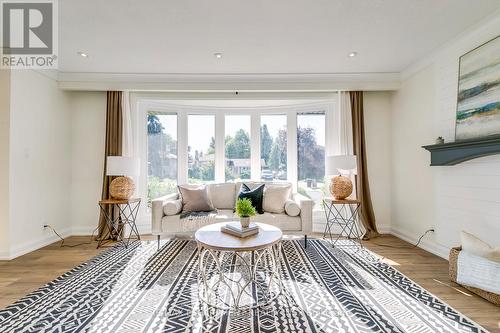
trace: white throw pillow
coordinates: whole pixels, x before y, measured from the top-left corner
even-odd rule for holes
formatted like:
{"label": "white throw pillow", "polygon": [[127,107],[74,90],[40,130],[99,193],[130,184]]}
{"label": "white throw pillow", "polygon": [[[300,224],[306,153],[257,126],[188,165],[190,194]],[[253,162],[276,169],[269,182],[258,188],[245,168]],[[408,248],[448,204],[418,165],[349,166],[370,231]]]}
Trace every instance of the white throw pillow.
{"label": "white throw pillow", "polygon": [[178,189],[180,197],[182,200],[183,209],[182,207],[183,212],[206,212],[214,210],[214,208],[208,194],[208,189],[206,185],[200,185],[194,188],[192,186],[178,185]]}
{"label": "white throw pillow", "polygon": [[289,184],[280,185],[274,184],[266,184],[264,189],[263,206],[263,210],[266,212],[279,214],[284,213],[285,209],[285,202],[289,199],[291,191],[291,185]]}
{"label": "white throw pillow", "polygon": [[213,206],[217,209],[234,209],[235,201],[235,197],[236,187],[234,183],[222,183],[220,184],[212,184],[208,185],[209,192],[209,196],[212,202]]}
{"label": "white throw pillow", "polygon": [[167,201],[163,207],[165,215],[170,216],[179,214],[182,210],[182,200],[180,199],[176,199],[178,200]]}
{"label": "white throw pillow", "polygon": [[285,203],[285,211],[287,215],[294,217],[299,215],[301,211],[300,206],[294,201],[290,199],[288,199]]}
{"label": "white throw pillow", "polygon": [[461,235],[462,250],[467,252],[487,259],[493,261],[500,263],[500,248],[494,248],[485,242],[473,235],[462,230]]}

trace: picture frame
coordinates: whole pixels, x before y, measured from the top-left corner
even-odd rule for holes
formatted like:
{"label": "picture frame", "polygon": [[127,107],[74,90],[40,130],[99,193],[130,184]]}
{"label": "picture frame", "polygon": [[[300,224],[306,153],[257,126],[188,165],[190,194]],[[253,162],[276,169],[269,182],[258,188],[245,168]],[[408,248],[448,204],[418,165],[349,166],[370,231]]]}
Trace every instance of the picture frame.
{"label": "picture frame", "polygon": [[457,102],[455,122],[455,140],[460,141],[500,135],[500,36],[497,36],[461,56],[459,60],[459,67],[457,93]]}

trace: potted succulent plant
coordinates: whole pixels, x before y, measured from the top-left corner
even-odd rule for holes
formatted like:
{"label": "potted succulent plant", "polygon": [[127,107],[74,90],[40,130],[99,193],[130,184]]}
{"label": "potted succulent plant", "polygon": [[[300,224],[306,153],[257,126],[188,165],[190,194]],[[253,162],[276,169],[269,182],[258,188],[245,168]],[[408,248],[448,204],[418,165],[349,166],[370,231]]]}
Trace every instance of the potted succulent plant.
{"label": "potted succulent plant", "polygon": [[252,204],[250,199],[246,198],[242,198],[244,199],[238,199],[236,203],[236,212],[237,214],[240,218],[240,222],[243,228],[245,228],[249,226],[250,222],[250,217],[256,215],[256,211]]}

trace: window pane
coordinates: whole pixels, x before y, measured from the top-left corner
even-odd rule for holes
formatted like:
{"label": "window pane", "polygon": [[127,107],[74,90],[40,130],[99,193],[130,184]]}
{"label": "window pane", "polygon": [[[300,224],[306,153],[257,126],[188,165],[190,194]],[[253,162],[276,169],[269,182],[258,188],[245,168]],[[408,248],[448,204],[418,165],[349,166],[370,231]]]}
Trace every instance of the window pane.
{"label": "window pane", "polygon": [[215,177],[215,115],[188,115],[188,171],[189,183],[201,183],[209,181],[214,181]]}
{"label": "window pane", "polygon": [[176,192],[177,180],[177,115],[169,113],[148,112],[147,126],[148,134],[148,199],[151,200],[159,197]]}
{"label": "window pane", "polygon": [[250,132],[251,120],[249,115],[227,115],[225,118],[225,164],[226,162],[225,175],[226,181],[242,179],[250,179],[251,175],[250,140]]}
{"label": "window pane", "polygon": [[299,114],[297,117],[297,134],[298,156],[298,192],[312,199],[315,203],[315,209],[321,209],[321,200],[323,196],[325,184],[324,180],[325,176],[325,117],[324,113],[313,113],[309,114]]}
{"label": "window pane", "polygon": [[266,181],[277,180],[287,180],[287,135],[286,128],[287,120],[286,115],[263,115],[261,118],[261,127],[260,131],[261,135],[261,179]]}

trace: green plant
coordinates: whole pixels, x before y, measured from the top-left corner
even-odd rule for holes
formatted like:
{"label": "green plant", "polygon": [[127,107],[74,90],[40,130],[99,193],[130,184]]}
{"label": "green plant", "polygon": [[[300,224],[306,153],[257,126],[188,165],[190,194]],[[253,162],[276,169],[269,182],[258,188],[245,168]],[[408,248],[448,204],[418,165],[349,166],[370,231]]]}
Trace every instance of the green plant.
{"label": "green plant", "polygon": [[173,193],[177,192],[177,186],[175,181],[170,179],[165,179],[161,180],[157,177],[153,177],[149,176],[148,179],[148,203],[155,199],[159,197]]}
{"label": "green plant", "polygon": [[256,215],[256,211],[252,204],[250,199],[246,198],[242,198],[244,199],[238,199],[236,203],[236,212],[239,217],[250,217]]}

